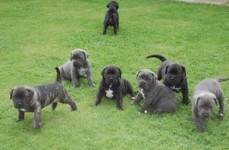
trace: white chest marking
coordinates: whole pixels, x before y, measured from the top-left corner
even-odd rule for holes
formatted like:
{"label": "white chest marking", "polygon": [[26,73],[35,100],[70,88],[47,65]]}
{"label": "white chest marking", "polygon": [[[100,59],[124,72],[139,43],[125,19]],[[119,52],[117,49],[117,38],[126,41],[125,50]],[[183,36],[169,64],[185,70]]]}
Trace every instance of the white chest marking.
{"label": "white chest marking", "polygon": [[113,98],[114,97],[113,92],[110,88],[106,91],[104,92],[106,92],[106,96],[109,98]]}
{"label": "white chest marking", "polygon": [[23,108],[19,109],[24,112],[26,112],[26,109]]}
{"label": "white chest marking", "polygon": [[87,69],[83,68],[79,68],[81,69],[78,69],[79,75],[82,76],[86,75],[86,73]]}
{"label": "white chest marking", "polygon": [[171,89],[177,91],[177,92],[181,90],[181,87],[175,87],[175,85],[174,85],[170,87]]}
{"label": "white chest marking", "polygon": [[141,90],[140,88],[139,92],[143,97],[145,100],[145,96],[142,88]]}

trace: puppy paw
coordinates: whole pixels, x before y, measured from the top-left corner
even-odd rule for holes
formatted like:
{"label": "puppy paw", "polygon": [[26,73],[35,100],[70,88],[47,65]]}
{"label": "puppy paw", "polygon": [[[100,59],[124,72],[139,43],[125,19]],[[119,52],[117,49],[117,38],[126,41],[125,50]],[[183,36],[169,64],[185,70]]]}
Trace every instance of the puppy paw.
{"label": "puppy paw", "polygon": [[223,113],[219,113],[219,116],[222,117],[225,115]]}
{"label": "puppy paw", "polygon": [[144,112],[146,115],[148,113],[146,109]]}

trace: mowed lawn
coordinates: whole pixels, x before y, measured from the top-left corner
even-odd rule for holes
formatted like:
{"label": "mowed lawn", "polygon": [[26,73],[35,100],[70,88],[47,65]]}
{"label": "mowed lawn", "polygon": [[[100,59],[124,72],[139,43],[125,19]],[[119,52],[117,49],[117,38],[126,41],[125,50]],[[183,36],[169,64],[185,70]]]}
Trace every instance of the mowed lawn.
{"label": "mowed lawn", "polygon": [[[103,97],[102,103],[98,107],[94,106],[96,94],[100,83],[102,69],[108,65],[117,65],[122,71],[122,77],[130,81],[135,91],[138,91],[136,76],[138,70],[148,68],[155,72],[161,63],[158,59],[145,59],[148,54],[162,54],[172,61],[183,64],[186,68],[189,87],[189,97],[191,101],[194,87],[199,81],[206,77],[229,77],[229,7],[223,6],[196,4],[185,3],[166,0],[123,0],[119,1],[120,28],[117,36],[113,35],[113,31],[110,27],[106,35],[102,35],[104,17],[108,0],[31,0],[1,0],[0,5],[0,99],[0,150],[29,149],[87,150],[115,149],[113,150],[152,149],[229,149],[229,117],[228,113],[229,107],[229,81],[221,83],[225,95],[226,111],[224,119],[217,118],[217,106],[213,118],[205,122],[208,132],[202,134],[198,132],[192,119],[191,104],[184,107],[181,103],[182,94],[177,94],[179,105],[178,111],[174,114],[154,115],[138,114],[139,106],[130,104],[131,100],[129,95],[124,97],[124,111],[118,110],[114,101]],[[13,87],[19,85],[28,85],[33,86],[54,81],[56,77],[55,66],[59,66],[69,59],[70,51],[75,48],[86,49],[90,54],[89,58],[92,69],[95,87],[88,87],[86,79],[82,79],[80,88],[74,88],[71,82],[63,81],[65,87],[78,106],[78,111],[71,112],[69,105],[59,104],[53,113],[50,105],[42,110],[42,130],[35,130],[33,126],[34,113],[26,113],[24,122],[16,122],[18,112],[14,107],[9,94]]]}

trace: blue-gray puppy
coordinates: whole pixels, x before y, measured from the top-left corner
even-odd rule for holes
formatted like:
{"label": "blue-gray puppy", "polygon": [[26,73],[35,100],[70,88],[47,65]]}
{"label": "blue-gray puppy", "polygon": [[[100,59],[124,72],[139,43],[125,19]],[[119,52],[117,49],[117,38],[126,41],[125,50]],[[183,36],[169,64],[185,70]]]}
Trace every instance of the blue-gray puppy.
{"label": "blue-gray puppy", "polygon": [[18,86],[12,89],[10,93],[10,99],[13,99],[14,106],[18,109],[18,121],[20,121],[24,120],[24,113],[27,112],[34,112],[34,128],[39,129],[41,126],[41,109],[50,104],[52,104],[52,109],[54,110],[57,106],[57,102],[66,103],[70,105],[72,110],[76,110],[77,108],[75,103],[74,102],[67,93],[67,92],[61,83],[61,78],[59,69],[56,66],[57,76],[56,81],[52,83],[45,84],[38,86],[33,87],[31,86]]}
{"label": "blue-gray puppy", "polygon": [[166,86],[157,79],[157,75],[151,71],[147,69],[141,69],[137,74],[138,85],[140,90],[139,91],[133,102],[135,103],[139,103],[142,99],[144,99],[144,103],[142,107],[141,108],[140,112],[145,113],[151,113],[155,114],[164,113],[175,112],[177,109],[177,100],[174,93]]}
{"label": "blue-gray puppy", "polygon": [[205,118],[210,118],[212,115],[213,110],[214,106],[218,104],[219,101],[219,116],[223,117],[225,112],[225,107],[224,100],[223,91],[219,83],[219,82],[229,80],[229,78],[223,78],[225,79],[220,78],[218,79],[206,79],[202,80],[199,84],[196,85],[194,92],[193,99],[192,110],[193,118],[196,124],[197,129],[201,132],[205,132],[206,131],[206,127],[205,129],[203,121]]}
{"label": "blue-gray puppy", "polygon": [[59,67],[61,74],[62,78],[66,79],[67,80],[72,81],[72,82],[75,87],[79,87],[80,86],[79,79],[80,77],[84,77],[86,76],[88,83],[89,86],[93,86],[92,73],[90,65],[88,61],[88,59],[89,55],[87,51],[80,49],[75,49],[71,51],[70,61],[69,59],[66,63]]}

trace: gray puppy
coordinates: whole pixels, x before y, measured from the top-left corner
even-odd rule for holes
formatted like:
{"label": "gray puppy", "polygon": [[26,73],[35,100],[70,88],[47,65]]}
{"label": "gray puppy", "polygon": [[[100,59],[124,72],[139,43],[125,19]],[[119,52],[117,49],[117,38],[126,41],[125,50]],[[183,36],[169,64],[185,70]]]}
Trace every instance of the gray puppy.
{"label": "gray puppy", "polygon": [[187,105],[188,103],[189,105],[189,101],[188,94],[189,96],[188,85],[187,80],[185,67],[182,65],[181,64],[173,63],[167,60],[164,56],[155,54],[156,55],[150,55],[145,58],[149,58],[154,57],[160,59],[162,62],[161,66],[159,68],[157,73],[158,77],[158,81],[159,80],[163,79],[163,83],[167,86],[172,90],[176,92],[182,92],[183,100],[182,98],[182,103]]}
{"label": "gray puppy", "polygon": [[66,63],[59,67],[61,74],[62,78],[66,79],[67,80],[72,81],[72,82],[75,87],[79,87],[80,86],[79,79],[81,77],[87,77],[88,83],[89,86],[93,86],[92,74],[90,66],[88,60],[89,55],[85,50],[79,49],[74,49],[73,51],[72,49],[70,60],[69,59]]}
{"label": "gray puppy", "polygon": [[144,103],[140,111],[142,113],[151,113],[155,114],[164,113],[175,112],[177,109],[177,101],[175,96],[173,92],[166,86],[157,79],[157,75],[151,71],[147,69],[141,69],[137,74],[138,85],[140,89],[137,95],[134,99],[133,103],[139,103],[144,97]]}
{"label": "gray puppy", "polygon": [[61,83],[61,78],[59,69],[56,66],[57,76],[56,81],[52,83],[45,84],[38,86],[33,87],[29,86],[18,86],[12,89],[10,93],[10,99],[13,99],[14,106],[18,109],[18,121],[20,121],[24,120],[24,113],[27,112],[34,112],[34,128],[39,129],[41,126],[41,109],[50,104],[52,104],[52,110],[54,110],[57,106],[57,102],[66,103],[70,105],[72,110],[76,110],[77,109],[76,105],[67,93],[67,92]]}
{"label": "gray puppy", "polygon": [[206,130],[204,126],[203,121],[206,118],[210,118],[212,115],[213,109],[215,105],[219,102],[219,116],[223,117],[225,112],[224,99],[223,92],[219,83],[219,82],[229,80],[229,78],[225,78],[225,79],[220,78],[218,79],[205,79],[201,81],[198,85],[196,85],[194,93],[193,98],[192,112],[193,118],[196,124],[196,126],[200,132],[205,132]]}
{"label": "gray puppy", "polygon": [[102,100],[103,97],[105,96],[109,98],[114,98],[116,99],[117,107],[118,108],[122,110],[123,110],[123,99],[122,99],[125,94],[130,94],[131,97],[134,97],[134,94],[133,89],[131,85],[127,80],[122,78],[121,75],[121,69],[115,66],[108,66],[104,68],[101,74],[102,74],[102,79],[97,95],[95,104],[96,106],[100,104]]}

